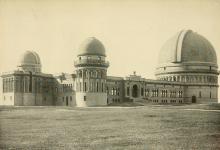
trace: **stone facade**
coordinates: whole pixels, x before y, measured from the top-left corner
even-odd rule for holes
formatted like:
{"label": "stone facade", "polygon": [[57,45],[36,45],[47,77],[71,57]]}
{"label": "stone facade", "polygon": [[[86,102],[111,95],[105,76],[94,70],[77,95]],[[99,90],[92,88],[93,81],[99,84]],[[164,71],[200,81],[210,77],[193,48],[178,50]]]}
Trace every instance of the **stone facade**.
{"label": "stone facade", "polygon": [[38,105],[36,106],[49,105],[53,105],[54,93],[53,95],[54,80],[53,76],[48,74],[36,73],[27,72],[23,71],[12,71],[14,72],[6,73],[2,74],[1,79],[2,77],[2,87],[3,91],[2,92],[2,96],[1,100],[2,100],[1,104],[4,105],[12,105],[21,106],[19,105],[26,106],[31,106]]}
{"label": "stone facade", "polygon": [[54,75],[42,73],[40,58],[36,52],[30,51],[25,52],[22,58],[17,70],[10,72],[2,73],[0,82],[1,86],[0,91],[0,105],[31,106],[75,106],[79,107],[98,106],[104,106],[112,103],[133,102],[142,102],[152,104],[172,104],[209,103],[218,102],[218,74],[217,58],[214,49],[206,39],[190,30],[185,31],[181,31],[165,44],[160,53],[158,66],[155,73],[157,80],[143,78],[135,73],[124,78],[122,77],[107,76],[107,70],[109,63],[106,59],[105,49],[100,41],[93,37],[89,38],[80,46],[76,61],[74,63],[76,69],[73,74],[69,74],[63,73]]}

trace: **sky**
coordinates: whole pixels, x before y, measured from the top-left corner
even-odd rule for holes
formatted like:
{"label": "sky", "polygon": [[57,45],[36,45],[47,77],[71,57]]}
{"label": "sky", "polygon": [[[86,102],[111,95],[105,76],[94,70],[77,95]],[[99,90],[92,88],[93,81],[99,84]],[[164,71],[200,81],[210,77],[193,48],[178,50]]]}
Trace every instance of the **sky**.
{"label": "sky", "polygon": [[206,37],[212,44],[216,51],[218,59],[220,56],[220,0],[191,0],[187,1],[171,0],[82,0],[26,0],[0,0],[0,72],[5,72],[14,70],[19,63],[21,55],[27,50],[32,50],[37,52],[41,58],[42,66],[42,71],[46,73],[58,73],[62,72],[71,73],[74,71],[74,60],[76,60],[77,52],[80,44],[88,37],[96,37],[103,43],[106,49],[107,59],[110,63],[108,70],[108,75],[125,77],[135,72],[145,78],[155,78],[154,74],[158,59],[159,50],[166,41],[182,29],[190,29]]}

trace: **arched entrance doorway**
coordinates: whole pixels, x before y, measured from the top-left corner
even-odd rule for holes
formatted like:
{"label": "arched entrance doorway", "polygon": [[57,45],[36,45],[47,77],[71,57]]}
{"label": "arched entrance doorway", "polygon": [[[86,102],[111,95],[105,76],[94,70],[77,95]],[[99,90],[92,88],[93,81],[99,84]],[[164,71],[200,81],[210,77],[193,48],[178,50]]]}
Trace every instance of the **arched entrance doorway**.
{"label": "arched entrance doorway", "polygon": [[137,96],[138,98],[138,87],[135,83],[135,85],[133,85],[132,92],[132,96],[136,98]]}
{"label": "arched entrance doorway", "polygon": [[196,96],[192,96],[192,103],[196,103]]}

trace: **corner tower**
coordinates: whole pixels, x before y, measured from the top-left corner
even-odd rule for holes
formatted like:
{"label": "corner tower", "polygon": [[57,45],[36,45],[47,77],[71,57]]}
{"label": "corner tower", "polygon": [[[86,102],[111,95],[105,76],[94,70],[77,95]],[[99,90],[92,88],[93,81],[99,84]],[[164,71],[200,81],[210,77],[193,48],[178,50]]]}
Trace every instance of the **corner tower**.
{"label": "corner tower", "polygon": [[109,63],[104,59],[106,58],[105,49],[103,45],[99,40],[94,37],[87,38],[81,45],[77,56],[77,60],[75,61],[76,73],[77,77],[76,78],[76,105],[79,107],[96,106],[100,106],[107,105],[106,81],[107,77],[107,69],[109,65]]}

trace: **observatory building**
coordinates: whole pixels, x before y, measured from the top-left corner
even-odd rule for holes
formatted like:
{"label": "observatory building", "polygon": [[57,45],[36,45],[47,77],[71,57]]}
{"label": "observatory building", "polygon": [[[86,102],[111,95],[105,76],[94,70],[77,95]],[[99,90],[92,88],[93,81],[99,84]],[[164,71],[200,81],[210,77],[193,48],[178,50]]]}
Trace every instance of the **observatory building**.
{"label": "observatory building", "polygon": [[116,103],[131,102],[142,102],[152,104],[179,104],[202,103],[211,103],[218,102],[218,69],[216,52],[210,42],[202,36],[190,30],[182,30],[166,42],[159,53],[158,64],[155,72],[156,80],[143,78],[135,73],[126,77],[107,76],[107,70],[110,63],[106,60],[107,54],[104,46],[100,41],[94,37],[87,38],[80,46],[74,63],[75,69],[73,74],[62,73],[54,75],[42,73],[41,70],[42,65],[38,54],[33,51],[26,51],[22,56],[17,70],[6,72],[1,74],[1,78],[0,105],[31,106],[43,106],[47,105],[87,107],[92,106],[103,106]]}

